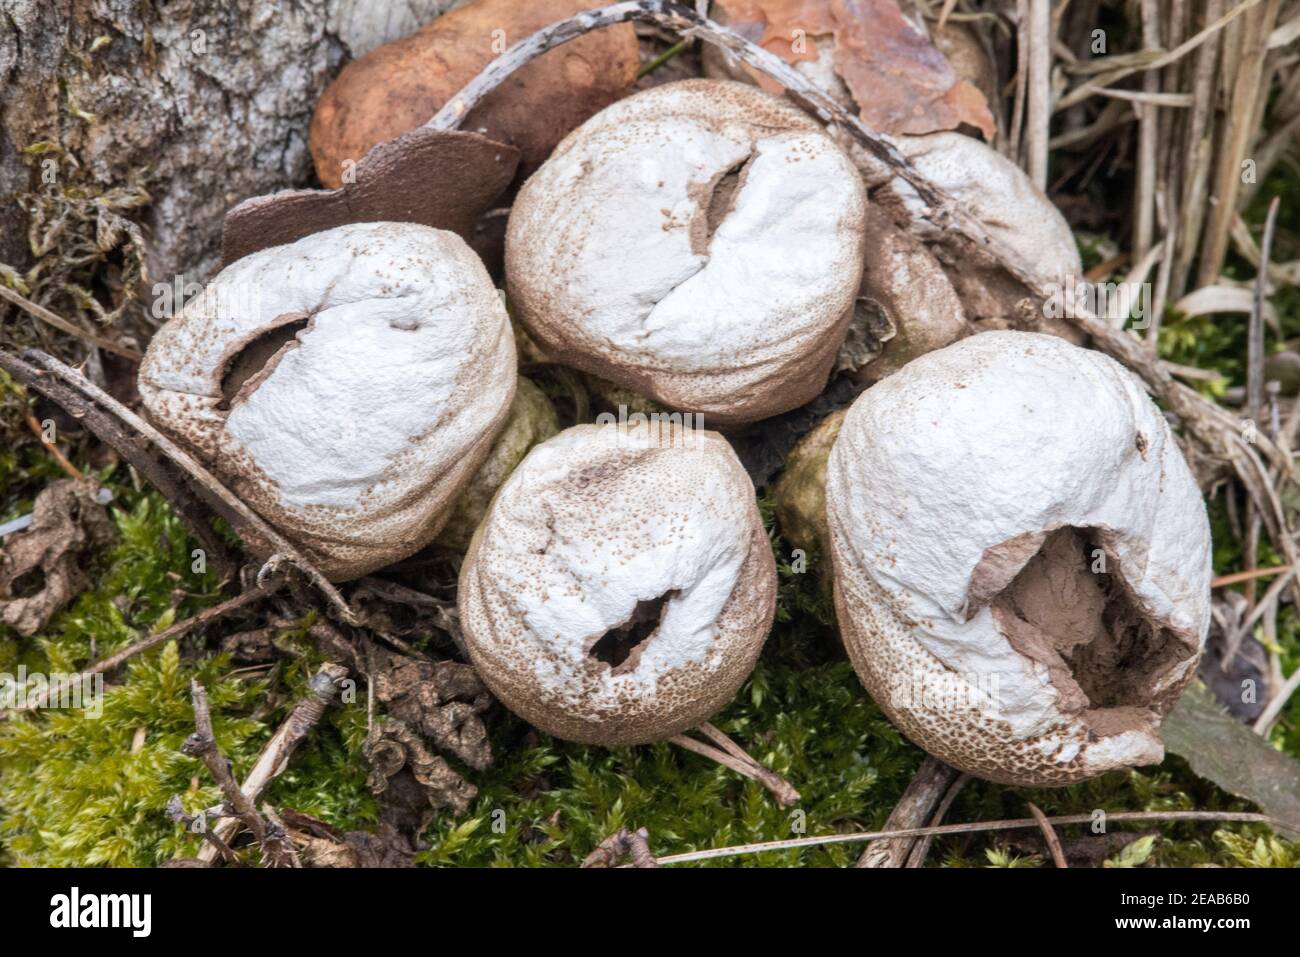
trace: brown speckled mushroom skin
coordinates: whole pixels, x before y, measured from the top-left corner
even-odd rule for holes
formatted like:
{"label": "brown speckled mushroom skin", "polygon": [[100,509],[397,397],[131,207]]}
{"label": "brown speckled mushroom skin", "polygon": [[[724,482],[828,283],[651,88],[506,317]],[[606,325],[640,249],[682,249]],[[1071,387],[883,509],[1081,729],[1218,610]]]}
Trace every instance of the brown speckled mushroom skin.
{"label": "brown speckled mushroom skin", "polygon": [[1209,525],[1198,488],[1161,414],[1130,373],[1105,356],[1035,332],[987,332],[927,354],[862,394],[846,416],[827,463],[827,507],[836,612],[845,646],[864,686],[902,733],[935,756],[967,773],[1015,786],[1064,786],[1113,770],[1160,763],[1160,724],[1194,674],[1209,622],[1211,559]]}
{"label": "brown speckled mushroom skin", "polygon": [[529,335],[555,360],[632,390],[669,408],[702,414],[708,427],[732,430],[802,405],[823,390],[850,321],[865,248],[865,192],[849,158],[817,124],[791,104],[745,84],[714,80],[684,80],[646,90],[611,106],[572,133],[521,190],[511,214],[506,243],[506,273],[512,306]]}
{"label": "brown speckled mushroom skin", "polygon": [[[616,426],[578,426],[535,448],[497,495],[488,517],[477,529],[464,561],[459,584],[459,607],[470,659],[493,693],[511,710],[545,732],[568,740],[609,746],[648,743],[699,725],[727,703],[751,673],[774,618],[777,570],[749,480],[726,441],[714,432],[696,432],[699,448],[687,454],[676,448],[622,448],[598,442]],[[571,654],[539,636],[520,608],[567,601],[570,611],[601,600],[600,587],[626,596],[612,628],[629,619],[633,596],[644,602],[642,574],[633,567],[638,555],[666,556],[688,580],[709,572],[707,550],[721,536],[735,543],[738,570],[713,625],[709,660],[683,663],[646,678],[652,666],[640,652],[665,637],[656,629],[628,659],[623,684],[597,704],[601,687],[608,687],[611,666],[586,652],[601,635],[571,633]],[[731,513],[698,534],[701,517],[691,509],[701,488],[711,488],[734,503]],[[569,542],[582,544],[579,573],[595,576],[586,583],[566,577],[564,545]],[[553,662],[568,675],[562,687],[540,680],[537,669]],[[619,555],[599,572],[592,569],[596,553]]]}
{"label": "brown speckled mushroom skin", "polygon": [[[333,581],[347,581],[414,553],[435,538],[460,490],[473,478],[506,420],[515,389],[515,351],[508,316],[480,261],[455,234],[407,223],[358,223],[327,231],[235,261],[214,279],[208,295],[197,297],[155,334],[140,368],[139,385],[145,412],[153,422],[210,466],[229,488],[302,550]],[[232,395],[226,395],[231,368],[254,355],[256,372]],[[291,338],[261,346],[276,329]]]}

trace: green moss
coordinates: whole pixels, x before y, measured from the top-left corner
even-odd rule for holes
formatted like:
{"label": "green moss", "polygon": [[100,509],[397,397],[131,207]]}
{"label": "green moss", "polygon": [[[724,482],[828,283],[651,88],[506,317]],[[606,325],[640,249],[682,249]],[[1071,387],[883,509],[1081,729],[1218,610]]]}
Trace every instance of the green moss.
{"label": "green moss", "polygon": [[[227,657],[172,642],[134,659],[104,694],[102,710],[46,710],[0,722],[0,862],[41,866],[88,865],[141,866],[160,864],[180,853],[194,853],[199,839],[178,829],[163,813],[169,798],[180,793],[189,812],[213,805],[220,797],[200,761],[181,755],[178,747],[194,729],[189,684],[197,677],[209,691],[217,741],[242,777],[304,688],[319,660],[313,651],[262,676],[233,670]],[[190,554],[195,544],[159,495],[110,481],[118,506],[111,511],[120,538],[93,569],[96,583],[35,638],[25,640],[0,626],[0,670],[11,674],[22,664],[32,673],[52,674],[71,671],[219,600],[211,572],[193,573]],[[375,817],[359,755],[365,720],[364,702],[335,710],[304,745],[267,796],[272,803],[306,811],[342,828],[363,827]]]}

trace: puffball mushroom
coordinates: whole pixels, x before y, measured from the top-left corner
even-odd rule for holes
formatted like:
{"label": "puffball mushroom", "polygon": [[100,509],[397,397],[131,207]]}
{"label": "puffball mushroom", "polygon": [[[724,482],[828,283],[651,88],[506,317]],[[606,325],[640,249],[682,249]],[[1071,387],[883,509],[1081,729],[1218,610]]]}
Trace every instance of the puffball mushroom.
{"label": "puffball mushroom", "polygon": [[848,370],[857,381],[876,381],[900,369],[914,358],[942,347],[972,332],[960,298],[936,256],[919,240],[895,224],[888,211],[876,203],[868,205],[867,230],[869,245],[853,321],[837,365]]}
{"label": "puffball mushroom", "polygon": [[706,423],[724,428],[743,425],[801,405],[821,392],[845,333],[862,271],[866,195],[850,159],[819,126],[790,104],[750,86],[724,81],[688,80],[649,89],[608,107],[573,132],[519,192],[507,230],[506,273],[512,304],[526,329],[544,351],[561,361],[646,395],[667,407],[704,415]]}
{"label": "puffball mushroom", "polygon": [[703,723],[733,696],[752,669],[774,617],[776,586],[775,561],[756,506],[754,488],[727,441],[717,434],[662,421],[631,420],[627,423],[574,426],[533,449],[498,493],[465,558],[459,582],[459,609],[468,653],[479,674],[505,706],[546,732],[570,740],[607,745],[647,743]]}
{"label": "puffball mushroom", "polygon": [[[895,143],[926,180],[947,192],[991,234],[1007,246],[1043,283],[1083,279],[1081,258],[1071,230],[1061,213],[1017,165],[979,140],[954,132],[939,132],[926,135],[897,137]],[[900,178],[891,177],[890,188],[915,215],[921,216],[925,207],[913,188]]]}
{"label": "puffball mushroom", "polygon": [[543,391],[529,380],[520,376],[506,423],[493,444],[486,459],[457,500],[445,525],[437,538],[438,544],[462,552],[467,548],[475,530],[487,513],[492,497],[531,448],[559,432],[558,418],[553,406]]}
{"label": "puffball mushroom", "polygon": [[407,223],[359,223],[316,233],[292,244],[263,250],[230,264],[154,336],[140,368],[139,385],[146,412],[155,423],[215,470],[231,489],[294,543],[330,578],[344,581],[408,556],[435,538],[454,499],[482,463],[508,412],[516,388],[515,350],[506,309],[477,257],[455,234]]}
{"label": "puffball mushroom", "polygon": [[1193,477],[1158,410],[1129,373],[1106,356],[1043,334],[995,331],[971,337],[918,359],[860,396],[848,412],[829,459],[826,493],[837,613],[846,647],[864,685],[903,733],[940,759],[980,777],[1012,785],[1060,785],[1163,758],[1160,723],[1194,673],[1210,620],[1210,534],[1205,509]]}
{"label": "puffball mushroom", "polygon": [[788,455],[781,476],[773,488],[775,514],[782,537],[794,547],[805,551],[824,554],[828,539],[825,490],[827,464],[830,452],[842,426],[847,409],[831,412],[798,442]]}
{"label": "puffball mushroom", "polygon": [[[346,66],[321,97],[310,126],[309,145],[318,176],[327,188],[342,185],[347,161],[358,162],[374,146],[425,124],[439,109],[503,51],[502,43],[513,45],[545,26],[600,4],[586,0],[472,0],[435,19],[415,33],[378,48]],[[531,170],[541,163],[564,135],[601,108],[630,91],[640,64],[638,44],[631,24],[623,24],[592,32],[523,66],[467,116],[459,128],[520,148],[522,169]]]}

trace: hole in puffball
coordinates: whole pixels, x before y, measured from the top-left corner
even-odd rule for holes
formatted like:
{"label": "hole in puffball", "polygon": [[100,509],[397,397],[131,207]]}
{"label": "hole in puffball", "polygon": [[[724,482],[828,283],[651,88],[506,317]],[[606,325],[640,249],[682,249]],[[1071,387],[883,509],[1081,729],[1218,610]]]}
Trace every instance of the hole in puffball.
{"label": "hole in puffball", "polygon": [[706,237],[710,241],[726,217],[733,209],[737,193],[742,185],[749,166],[752,161],[751,157],[730,169],[719,179],[712,192],[706,214]]}
{"label": "hole in puffball", "polygon": [[1134,719],[1130,712],[1156,706],[1152,691],[1161,678],[1192,653],[1174,631],[1145,614],[1125,581],[1117,560],[1100,545],[1100,536],[1095,529],[1066,526],[1050,532],[1039,549],[990,605],[998,624],[1017,651],[1046,666],[1067,710],[1086,709],[1094,732],[1114,735]]}
{"label": "hole in puffball", "polygon": [[743,188],[754,158],[752,154],[730,168],[719,173],[707,183],[698,183],[691,187],[690,192],[697,204],[697,210],[691,222],[689,233],[692,252],[701,256],[707,256],[713,237],[728,215],[733,211],[737,197]]}
{"label": "hole in puffball", "polygon": [[261,380],[270,374],[282,353],[296,344],[297,335],[308,327],[310,318],[303,318],[274,327],[251,340],[227,362],[221,385],[222,399],[218,409],[228,410],[245,386],[249,386],[247,391],[251,392]]}
{"label": "hole in puffball", "polygon": [[639,601],[627,622],[608,631],[593,644],[588,653],[594,659],[609,665],[616,673],[634,669],[645,642],[658,629],[665,605],[679,593],[674,589],[654,599]]}

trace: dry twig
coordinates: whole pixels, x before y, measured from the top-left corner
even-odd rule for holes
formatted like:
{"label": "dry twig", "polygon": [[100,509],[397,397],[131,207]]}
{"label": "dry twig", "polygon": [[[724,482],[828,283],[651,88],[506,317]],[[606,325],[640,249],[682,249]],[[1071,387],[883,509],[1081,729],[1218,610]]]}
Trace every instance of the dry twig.
{"label": "dry twig", "polygon": [[784,778],[760,764],[730,738],[710,723],[705,722],[697,730],[712,740],[719,747],[714,747],[683,734],[675,735],[667,739],[671,743],[712,760],[760,784],[773,794],[780,807],[792,807],[800,801],[800,794]]}
{"label": "dry twig", "polygon": [[642,868],[654,868],[659,866],[648,847],[648,832],[644,827],[632,832],[624,828],[602,841],[582,862],[581,868],[607,868],[619,866],[625,857],[630,855],[633,867]]}
{"label": "dry twig", "polygon": [[[289,716],[268,743],[238,790],[248,806],[255,806],[273,779],[283,771],[296,748],[320,720],[326,709],[338,700],[340,687],[348,672],[343,666],[331,663],[322,665],[310,682],[310,693],[298,702]],[[239,824],[235,819],[222,819],[215,826],[216,835],[226,841],[230,841]],[[218,852],[209,844],[199,850],[198,861],[211,865]]]}

